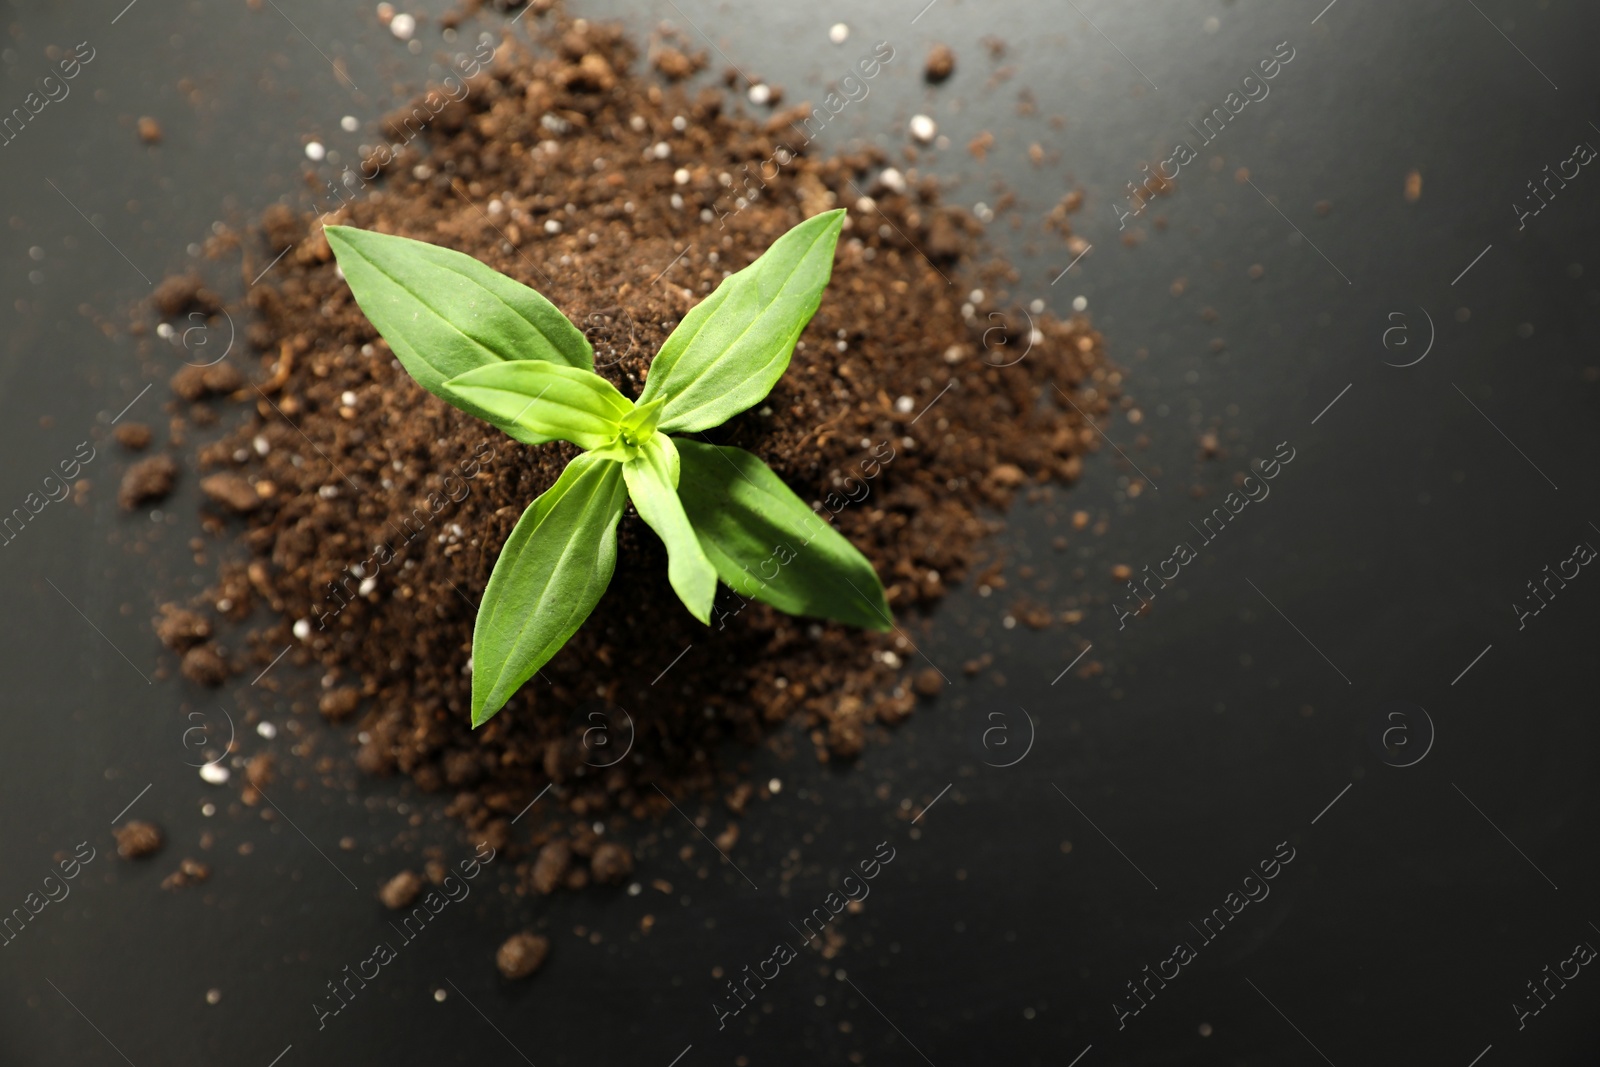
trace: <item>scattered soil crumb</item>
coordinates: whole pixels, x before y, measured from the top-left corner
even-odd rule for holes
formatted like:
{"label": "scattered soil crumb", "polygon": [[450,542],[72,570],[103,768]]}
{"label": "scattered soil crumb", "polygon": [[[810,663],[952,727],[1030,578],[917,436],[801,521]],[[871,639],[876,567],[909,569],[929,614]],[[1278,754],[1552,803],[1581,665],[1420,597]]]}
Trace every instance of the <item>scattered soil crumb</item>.
{"label": "scattered soil crumb", "polygon": [[207,497],[235,514],[248,514],[259,506],[262,500],[249,480],[237,474],[225,472],[207,476],[200,483],[200,489]]}
{"label": "scattered soil crumb", "polygon": [[1080,188],[1067,192],[1046,216],[1046,227],[1065,237],[1071,237],[1074,232],[1069,217],[1080,210],[1086,196]]}
{"label": "scattered soil crumb", "polygon": [[571,849],[565,841],[554,841],[543,845],[531,870],[530,882],[535,891],[543,895],[551,894],[560,886],[568,871],[571,860]]}
{"label": "scattered soil crumb", "polygon": [[137,120],[137,128],[140,139],[146,144],[154,145],[159,143],[162,139],[162,129],[160,125],[153,117],[143,116]]}
{"label": "scattered soil crumb", "polygon": [[634,867],[632,855],[626,846],[616,842],[606,842],[596,847],[590,862],[590,869],[595,881],[600,884],[615,885],[625,880],[633,871]]}
{"label": "scattered soil crumb", "polygon": [[158,455],[137,462],[129,467],[122,478],[118,499],[122,509],[132,510],[146,504],[160,501],[170,494],[175,484],[178,473],[178,465],[170,456]]}
{"label": "scattered soil crumb", "polygon": [[274,756],[270,753],[262,753],[250,758],[246,767],[246,777],[249,784],[259,790],[272,783],[274,777],[275,761]]}
{"label": "scattered soil crumb", "polygon": [[413,903],[423,887],[423,879],[412,870],[404,870],[392,877],[380,890],[379,897],[382,903],[387,907],[394,910],[404,909]]}
{"label": "scattered soil crumb", "polygon": [[496,951],[496,964],[501,974],[509,980],[517,980],[528,977],[541,967],[549,951],[549,939],[543,936],[524,931],[513,935]]}
{"label": "scattered soil crumb", "polygon": [[178,869],[165,877],[161,883],[161,888],[170,890],[199,884],[210,878],[210,868],[205,864],[187,857],[181,861]]}
{"label": "scattered soil crumb", "polygon": [[199,274],[192,273],[169,277],[158,286],[152,296],[152,303],[164,318],[174,318],[190,310],[197,310],[206,315],[217,314],[222,308],[222,302],[216,295],[206,288]]}
{"label": "scattered soil crumb", "polygon": [[163,836],[159,828],[153,823],[140,820],[131,820],[113,831],[117,844],[118,855],[125,859],[135,859],[147,857],[159,850],[163,843]]}
{"label": "scattered soil crumb", "polygon": [[142,451],[151,444],[152,436],[150,428],[146,424],[135,422],[120,424],[113,433],[119,445],[131,451]]}
{"label": "scattered soil crumb", "polygon": [[200,685],[210,688],[221,686],[231,674],[227,665],[213,644],[202,644],[191,648],[185,653],[181,662],[181,671],[186,678]]}
{"label": "scattered soil crumb", "polygon": [[669,46],[662,46],[653,53],[651,60],[653,67],[670,81],[682,81],[694,75],[706,67],[708,58],[705,52],[687,53]]}
{"label": "scattered soil crumb", "polygon": [[956,57],[954,51],[948,46],[942,43],[937,43],[931,48],[925,64],[924,75],[927,81],[935,84],[943,82],[951,76],[956,66]]}
{"label": "scattered soil crumb", "polygon": [[319,711],[331,721],[341,721],[354,712],[359,705],[361,696],[359,690],[353,687],[337,687],[325,693],[319,701]]}
{"label": "scattered soil crumb", "polygon": [[171,390],[182,399],[192,403],[197,402],[209,396],[218,396],[233,393],[244,386],[244,380],[239,370],[230,362],[224,361],[205,366],[187,365],[175,374],[170,383]]}
{"label": "scattered soil crumb", "polygon": [[1420,171],[1413,169],[1407,175],[1405,180],[1404,191],[1405,200],[1409,203],[1416,203],[1421,197],[1423,180]]}
{"label": "scattered soil crumb", "polygon": [[994,484],[1003,488],[1014,488],[1022,484],[1026,479],[1026,473],[1015,464],[1003,463],[995,465],[988,473],[988,479]]}
{"label": "scattered soil crumb", "polygon": [[160,615],[153,620],[155,631],[160,642],[171,650],[181,652],[209,638],[212,632],[211,624],[203,616],[172,603],[161,605]]}

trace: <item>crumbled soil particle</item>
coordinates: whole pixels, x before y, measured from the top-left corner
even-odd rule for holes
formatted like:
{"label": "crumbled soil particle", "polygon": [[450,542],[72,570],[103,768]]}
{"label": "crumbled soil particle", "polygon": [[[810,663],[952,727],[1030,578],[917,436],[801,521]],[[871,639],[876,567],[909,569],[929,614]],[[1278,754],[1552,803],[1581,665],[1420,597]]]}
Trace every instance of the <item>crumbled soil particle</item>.
{"label": "crumbled soil particle", "polygon": [[202,883],[210,877],[210,868],[203,863],[187,857],[182,860],[178,869],[167,876],[161,883],[161,888],[166,889],[182,888]]}
{"label": "crumbled soil particle", "polygon": [[755,792],[755,786],[749,782],[740,782],[724,796],[724,802],[729,811],[736,816],[742,815]]}
{"label": "crumbled soil particle", "polygon": [[1026,479],[1026,474],[1022,469],[1014,464],[1003,463],[995,465],[988,473],[988,479],[995,485],[1006,489],[1014,488],[1022,484]]}
{"label": "crumbled soil particle", "polygon": [[199,614],[170,603],[160,606],[161,615],[154,619],[153,624],[158,638],[168,649],[181,652],[210,637],[212,630],[210,622]]}
{"label": "crumbled soil particle", "polygon": [[465,750],[458,750],[446,754],[442,762],[445,780],[448,785],[459,788],[475,785],[482,777],[483,769],[482,760],[477,753]]}
{"label": "crumbled soil particle", "polygon": [[157,287],[152,297],[152,303],[164,318],[174,318],[188,311],[196,310],[208,316],[219,312],[222,308],[222,301],[205,286],[199,274],[191,273],[167,278]]}
{"label": "crumbled soil particle", "polygon": [[244,379],[238,368],[230,362],[224,361],[205,366],[187,365],[178,371],[170,381],[171,390],[182,399],[192,403],[209,396],[218,396],[232,393],[244,386]]}
{"label": "crumbled soil particle", "polygon": [[134,422],[120,424],[114,432],[115,439],[123,447],[131,451],[141,451],[148,447],[152,439],[152,434],[150,429],[146,424]]}
{"label": "crumbled soil particle", "polygon": [[408,907],[415,901],[423,886],[423,879],[413,871],[405,870],[392,877],[381,889],[379,895],[380,901],[388,908],[398,910]]}
{"label": "crumbled soil particle", "polygon": [[541,848],[528,876],[529,883],[535,891],[543,895],[550,895],[562,884],[571,862],[571,848],[565,840],[556,840],[546,844]]}
{"label": "crumbled soil particle", "polygon": [[942,43],[936,43],[931,49],[927,58],[924,71],[925,78],[928,82],[937,84],[949,78],[954,71],[956,63],[955,53],[950,47]]}
{"label": "crumbled soil particle", "polygon": [[113,831],[117,844],[117,854],[124,859],[137,859],[147,857],[159,850],[163,843],[163,836],[160,830],[155,824],[140,820],[131,820]]}
{"label": "crumbled soil particle", "polygon": [[319,711],[331,721],[343,720],[356,710],[360,702],[360,691],[353,687],[338,687],[324,694],[319,703]]}
{"label": "crumbled soil particle", "polygon": [[634,867],[632,854],[626,846],[614,841],[609,841],[598,845],[590,859],[590,870],[595,882],[607,885],[619,884],[632,874]]}
{"label": "crumbled soil particle", "polygon": [[159,123],[153,117],[143,116],[137,120],[137,128],[140,139],[146,144],[159,144],[162,138],[162,129]]}
{"label": "crumbled soil particle", "polygon": [[222,472],[205,477],[200,483],[200,489],[208,498],[233,513],[242,515],[254,511],[261,503],[262,499],[250,481],[241,475],[230,472]]}
{"label": "crumbled soil particle", "polygon": [[865,726],[862,703],[856,696],[846,696],[840,699],[828,721],[826,732],[819,738],[814,731],[814,740],[823,740],[829,755],[845,759],[852,759],[859,755],[865,745]]}
{"label": "crumbled soil particle", "polygon": [[210,688],[218,687],[226,681],[230,673],[227,663],[212,644],[201,644],[189,649],[184,655],[181,662],[181,671],[186,678],[200,685]]}
{"label": "crumbled soil particle", "polygon": [[275,759],[271,753],[262,753],[250,758],[246,766],[246,777],[249,784],[257,789],[262,789],[273,781],[275,768]]}
{"label": "crumbled soil particle", "polygon": [[158,502],[170,494],[175,484],[178,473],[178,465],[169,455],[157,455],[134,463],[124,473],[118,495],[119,504],[126,510],[133,510],[145,504]]}
{"label": "crumbled soil particle", "polygon": [[[963,310],[971,279],[1000,294],[1014,273],[986,259],[970,212],[941,204],[934,179],[878,179],[889,159],[877,148],[825,159],[806,154],[793,132],[733,112],[716,91],[656,86],[635,73],[638,57],[615,26],[566,20],[544,29],[550,51],[504,40],[491,67],[399,155],[375,190],[327,219],[459,249],[544,293],[590,336],[598,370],[630,397],[639,395],[653,354],[689,309],[799,221],[835,206],[852,207],[821,308],[802,335],[789,370],[765,402],[705,436],[755,452],[869,558],[882,577],[901,632],[879,634],[787,615],[721,591],[709,629],[681,609],[666,580],[665,549],[630,509],[621,522],[612,588],[568,645],[483,728],[469,729],[473,615],[499,550],[525,506],[552,483],[575,451],[565,444],[526,448],[426,393],[409,378],[355,304],[316,223],[274,207],[262,221],[269,255],[294,247],[248,295],[255,321],[244,331],[261,359],[246,383],[173,382],[181,398],[235,392],[241,401],[199,463],[276,489],[245,517],[242,535],[216,523],[213,535],[238,538],[250,561],[225,563],[203,601],[271,607],[247,643],[263,668],[292,641],[292,659],[344,682],[321,700],[330,719],[360,713],[357,765],[370,774],[406,773],[424,789],[454,789],[448,811],[475,830],[509,837],[509,820],[554,782],[534,844],[544,846],[524,881],[539,894],[614,877],[620,857],[583,837],[596,817],[670,814],[666,795],[719,794],[736,814],[755,797],[727,757],[729,743],[756,744],[786,721],[801,727],[821,759],[854,757],[876,730],[911,713],[919,615],[970,573],[994,524],[982,512],[1004,510],[1020,486],[1075,478],[1096,437],[1056,388],[1094,419],[1113,409],[1119,384],[1087,319],[1032,316],[995,327],[986,306]],[[600,769],[579,742],[589,710],[626,709],[637,728],[628,760]],[[997,328],[1024,360],[989,361]],[[580,817],[563,830],[560,808]]]}
{"label": "crumbled soil particle", "polygon": [[1073,190],[1065,194],[1046,216],[1046,227],[1069,239],[1074,234],[1069,217],[1080,210],[1084,201],[1084,193],[1080,190]]}
{"label": "crumbled soil particle", "polygon": [[260,222],[260,230],[270,252],[275,254],[295,244],[305,236],[305,223],[301,216],[285,204],[277,203],[266,208]]}
{"label": "crumbled soil particle", "polygon": [[651,65],[668,80],[675,82],[684,80],[704,69],[707,64],[707,56],[705,52],[687,53],[670,46],[661,46],[654,51],[651,57]]}
{"label": "crumbled soil particle", "polygon": [[518,980],[529,976],[541,967],[549,951],[549,939],[543,936],[524,931],[513,935],[496,952],[496,964],[501,974],[509,980]]}

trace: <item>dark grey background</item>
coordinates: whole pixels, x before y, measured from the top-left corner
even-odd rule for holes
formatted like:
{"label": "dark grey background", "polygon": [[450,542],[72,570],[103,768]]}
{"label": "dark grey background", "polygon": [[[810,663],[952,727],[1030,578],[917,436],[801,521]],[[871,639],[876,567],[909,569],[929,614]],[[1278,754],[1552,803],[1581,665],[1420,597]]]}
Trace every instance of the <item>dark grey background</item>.
{"label": "dark grey background", "polygon": [[[153,675],[162,659],[147,623],[155,603],[202,580],[184,545],[198,531],[191,483],[152,518],[118,513],[109,421],[148,384],[127,334],[104,335],[221,220],[239,228],[276,200],[310,206],[306,138],[352,156],[376,120],[502,19],[487,13],[447,45],[427,19],[414,54],[380,27],[370,4],[98,2],[7,7],[0,111],[19,105],[55,46],[91,42],[97,57],[0,155],[5,354],[0,366],[0,510],[9,511],[85,438],[97,446],[89,505],[52,504],[0,555],[5,715],[0,720],[0,911],[39,887],[53,853],[87,839],[100,855],[0,956],[0,1063],[620,1063],[884,1063],[1547,1064],[1593,1062],[1600,980],[1585,970],[1519,1032],[1512,1002],[1584,939],[1600,945],[1593,785],[1596,587],[1587,571],[1520,632],[1511,604],[1595,530],[1596,177],[1587,169],[1520,233],[1511,203],[1583,139],[1598,145],[1593,7],[1561,0],[1005,2],[583,3],[577,14],[620,17],[641,37],[660,19],[710,32],[730,62],[812,100],[881,39],[898,55],[822,137],[828,147],[872,140],[897,153],[910,115],[925,109],[953,143],[922,162],[968,207],[1012,189],[1020,203],[989,230],[1023,272],[1011,296],[1063,312],[1082,294],[1145,419],[1101,426],[1161,487],[1128,499],[1129,466],[1104,447],[1073,492],[1017,509],[999,545],[1052,584],[1045,601],[1098,597],[1076,630],[1003,627],[1016,586],[987,599],[966,587],[945,602],[922,648],[958,683],[850,769],[755,753],[756,773],[785,787],[745,819],[731,869],[679,820],[641,860],[642,892],[516,900],[495,869],[321,1033],[310,1005],[327,980],[388,934],[373,888],[414,856],[391,848],[414,815],[451,857],[470,853],[437,799],[354,778],[276,797],[288,819],[269,821],[198,779],[180,739],[190,710],[238,704]],[[833,960],[804,952],[727,1031],[717,1032],[713,970],[757,963],[851,866],[886,839],[898,850]],[[1144,616],[1118,631],[1107,570],[1164,559],[1233,475],[1286,440],[1297,458]],[[1283,40],[1297,56],[1143,218],[1137,248],[1119,243],[1119,191]],[[1120,1031],[1113,1002],[1284,841],[1297,851],[1272,888]],[[1426,759],[1404,769],[1380,761],[1367,732],[1394,699],[1426,708],[1437,735]],[[110,823],[134,797],[170,838],[161,858],[135,868],[113,856]],[[525,925],[550,933],[553,957],[536,979],[509,986],[490,965],[498,941]],[[1052,287],[1071,255],[1037,223],[1063,193],[1081,185],[1088,202],[1073,224],[1094,249]],[[217,835],[206,887],[169,894],[156,885],[207,829]],[[1110,523],[1056,554],[1046,519],[1082,508]],[[958,48],[958,75],[937,91],[921,84],[921,60],[935,39]],[[201,266],[229,298],[247,281],[227,259]],[[165,127],[159,148],[140,146],[132,122],[147,113]],[[1101,675],[1057,677],[1089,641]],[[161,422],[159,381],[127,417]],[[1198,435],[1214,428],[1228,454],[1200,464]],[[997,142],[982,164],[962,147],[985,128]],[[982,648],[993,669],[964,681],[958,666]],[[1011,746],[981,740],[1004,712]],[[1413,167],[1425,180],[1416,204],[1401,195]],[[1008,44],[996,62],[977,41],[988,34]],[[1037,139],[1052,158],[1036,169],[1025,154]]]}

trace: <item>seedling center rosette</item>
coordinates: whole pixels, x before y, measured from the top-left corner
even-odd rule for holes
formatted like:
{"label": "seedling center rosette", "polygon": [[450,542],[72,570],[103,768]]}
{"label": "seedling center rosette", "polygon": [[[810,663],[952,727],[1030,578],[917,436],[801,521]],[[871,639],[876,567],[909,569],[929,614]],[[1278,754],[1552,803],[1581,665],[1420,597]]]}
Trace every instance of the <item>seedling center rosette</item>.
{"label": "seedling center rosette", "polygon": [[472,648],[472,724],[485,723],[582,626],[610,584],[616,561],[616,528],[629,501],[667,547],[669,583],[692,615],[708,625],[718,579],[740,594],[790,613],[886,631],[893,625],[882,583],[866,558],[787,487],[761,459],[745,450],[708,443],[702,435],[764,399],[787,369],[798,337],[821,303],[846,212],[834,209],[791,228],[747,268],[731,275],[681,320],[654,358],[641,396],[632,401],[594,370],[593,349],[581,332],[541,294],[462,253],[406,238],[340,226],[326,227],[327,238],[359,306],[412,377],[427,390],[528,446],[565,440],[582,449],[551,487],[529,504],[502,548],[478,609]]}

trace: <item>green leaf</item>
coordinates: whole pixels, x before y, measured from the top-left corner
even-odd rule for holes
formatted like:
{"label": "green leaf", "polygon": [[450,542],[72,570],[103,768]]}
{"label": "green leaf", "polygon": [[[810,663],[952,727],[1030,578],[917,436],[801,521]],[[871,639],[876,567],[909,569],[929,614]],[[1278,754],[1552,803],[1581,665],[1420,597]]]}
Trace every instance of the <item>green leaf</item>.
{"label": "green leaf", "polygon": [[717,289],[685,316],[653,360],[640,403],[666,398],[659,429],[669,432],[691,432],[714,427],[765,398],[787,368],[797,337],[816,311],[831,274],[836,245],[846,212],[841,209],[817,215],[790,230],[749,266],[725,279]]}
{"label": "green leaf", "polygon": [[527,680],[563,646],[589,616],[610,582],[616,560],[616,528],[626,501],[620,464],[584,454],[571,461],[555,484],[528,506],[501,550],[479,608],[473,638],[472,719],[474,728],[491,718]]}
{"label": "green leaf", "polygon": [[703,548],[722,580],[738,593],[764,602],[790,614],[826,618],[869,629],[888,630],[893,626],[882,584],[869,561],[822,517],[804,504],[763,461],[742,449],[703,444],[679,438],[676,443],[682,457],[679,496]]}
{"label": "green leaf", "polygon": [[661,537],[669,553],[669,581],[689,611],[703,623],[708,623],[716,589],[717,573],[704,551],[685,513],[677,491],[680,461],[672,440],[661,434],[655,434],[638,451],[638,455],[623,465],[628,492],[641,517]]}
{"label": "green leaf", "polygon": [[622,426],[626,435],[635,441],[646,441],[655,431],[659,422],[660,412],[665,400],[658,399],[636,406],[622,419]]}
{"label": "green leaf", "polygon": [[[475,368],[502,361],[537,359],[592,370],[593,349],[580,331],[540,294],[462,253],[415,240],[342,226],[327,226],[324,232],[357,302],[411,376],[427,390],[455,404],[441,389],[446,381]],[[513,438],[534,445],[550,439],[520,430]],[[464,407],[471,414],[486,419],[484,412]]]}
{"label": "green leaf", "polygon": [[519,429],[535,436],[569,441],[587,450],[599,448],[616,439],[623,429],[623,421],[634,412],[633,404],[605,379],[593,372],[541,360],[518,360],[485,365],[445,381],[441,396],[466,410],[478,409],[486,413],[486,420],[510,433]]}

